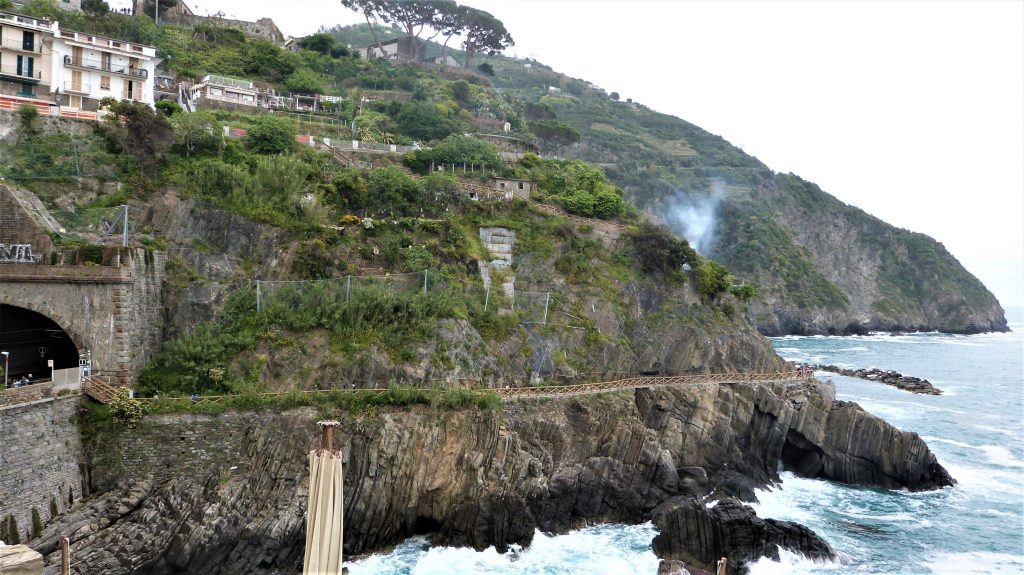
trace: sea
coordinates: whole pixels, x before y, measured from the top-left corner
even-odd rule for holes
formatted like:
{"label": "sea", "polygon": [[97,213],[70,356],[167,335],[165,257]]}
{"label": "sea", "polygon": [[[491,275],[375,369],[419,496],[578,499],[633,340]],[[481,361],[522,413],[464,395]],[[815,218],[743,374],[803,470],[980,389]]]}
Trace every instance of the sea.
{"label": "sea", "polygon": [[[835,562],[817,563],[783,550],[779,563],[765,558],[751,566],[751,575],[856,573],[898,575],[939,574],[1024,574],[1024,317],[1012,309],[1011,333],[964,336],[934,333],[874,334],[847,337],[789,336],[772,339],[778,353],[790,361],[855,368],[879,367],[926,379],[945,392],[939,396],[916,395],[884,384],[819,372],[817,377],[835,381],[838,399],[853,401],[899,428],[919,433],[958,484],[938,491],[916,493],[855,487],[781,473],[781,485],[758,492],[757,515],[799,522],[811,528],[828,541],[840,556]],[[412,537],[388,553],[365,557],[349,563],[350,575],[404,575],[511,574],[532,575],[655,574],[659,563],[650,548],[657,529],[649,523],[640,525],[600,525],[554,537],[538,532],[530,548],[499,554],[492,548],[484,551],[430,546],[427,537]]]}

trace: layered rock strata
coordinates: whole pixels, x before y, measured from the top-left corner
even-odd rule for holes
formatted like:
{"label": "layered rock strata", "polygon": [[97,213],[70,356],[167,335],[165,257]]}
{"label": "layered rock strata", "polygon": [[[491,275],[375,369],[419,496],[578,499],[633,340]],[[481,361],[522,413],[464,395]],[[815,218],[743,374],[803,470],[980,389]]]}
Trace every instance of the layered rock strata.
{"label": "layered rock strata", "polygon": [[[918,490],[938,488],[953,481],[917,435],[900,432],[852,404],[834,401],[831,384],[803,383],[748,385],[707,384],[505,405],[504,412],[438,411],[427,408],[341,415],[345,463],[345,551],[348,556],[385,549],[416,533],[435,532],[433,543],[505,550],[512,544],[529,545],[536,529],[556,533],[600,522],[632,523],[677,516],[692,498],[752,496],[754,489],[776,480],[779,460],[796,472],[853,483]],[[232,413],[216,416],[186,414],[151,416],[139,428],[103,440],[91,474],[98,490],[107,492],[59,518],[33,546],[48,556],[48,573],[54,573],[58,535],[71,536],[77,573],[258,573],[293,568],[301,561],[307,486],[306,451],[312,443],[318,414],[309,408],[282,413]],[[685,555],[691,561],[701,561],[724,545],[736,546],[737,562],[765,554],[769,540],[814,555],[822,550],[810,537],[748,517],[750,544],[719,541],[733,517],[717,512],[699,518],[712,528],[708,544],[693,548],[690,530],[678,531],[684,541],[667,544],[663,549],[698,549]]]}

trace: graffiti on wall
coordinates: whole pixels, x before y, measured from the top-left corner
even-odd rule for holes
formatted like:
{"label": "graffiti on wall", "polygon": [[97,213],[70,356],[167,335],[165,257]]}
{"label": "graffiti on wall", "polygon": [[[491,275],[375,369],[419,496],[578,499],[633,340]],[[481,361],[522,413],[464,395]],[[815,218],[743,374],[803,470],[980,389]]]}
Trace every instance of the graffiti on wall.
{"label": "graffiti on wall", "polygon": [[39,263],[42,258],[42,254],[33,254],[31,244],[0,244],[0,263]]}

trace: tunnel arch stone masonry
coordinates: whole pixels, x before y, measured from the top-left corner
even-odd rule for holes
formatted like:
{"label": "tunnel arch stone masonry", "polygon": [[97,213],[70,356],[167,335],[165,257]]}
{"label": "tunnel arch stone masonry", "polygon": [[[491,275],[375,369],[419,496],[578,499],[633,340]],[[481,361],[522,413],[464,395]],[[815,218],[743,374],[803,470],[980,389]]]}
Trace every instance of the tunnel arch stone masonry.
{"label": "tunnel arch stone masonry", "polygon": [[162,252],[148,252],[143,249],[127,249],[119,267],[95,266],[52,266],[33,264],[0,264],[0,303],[35,311],[55,321],[68,335],[81,353],[90,352],[94,368],[112,376],[113,382],[122,385],[132,385],[145,362],[159,349],[162,331],[162,284],[164,276],[165,256]]}

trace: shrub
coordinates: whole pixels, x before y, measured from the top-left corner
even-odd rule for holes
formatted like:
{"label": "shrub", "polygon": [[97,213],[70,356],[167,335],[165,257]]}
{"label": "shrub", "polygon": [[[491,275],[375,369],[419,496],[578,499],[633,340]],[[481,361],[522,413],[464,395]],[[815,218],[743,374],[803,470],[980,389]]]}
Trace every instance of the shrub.
{"label": "shrub", "polygon": [[412,169],[422,173],[428,172],[432,162],[437,166],[454,164],[459,166],[464,163],[468,165],[485,166],[492,170],[500,169],[504,164],[496,146],[474,137],[456,134],[452,134],[430,150],[419,150],[411,152],[403,158],[403,162]]}
{"label": "shrub", "polygon": [[637,231],[630,232],[629,237],[642,268],[646,272],[678,272],[684,263],[696,268],[699,265],[701,258],[685,239],[678,238],[666,229],[649,222],[644,222]]}
{"label": "shrub", "polygon": [[32,507],[31,512],[31,518],[32,526],[31,531],[32,539],[37,539],[41,535],[43,528],[40,512],[36,507]]}
{"label": "shrub", "polygon": [[8,515],[6,522],[7,526],[7,539],[4,541],[10,545],[16,545],[20,543],[20,536],[16,520],[13,515]]}
{"label": "shrub", "polygon": [[752,284],[748,283],[744,283],[730,287],[730,292],[738,299],[745,302],[753,299],[757,293],[756,287]]}
{"label": "shrub", "polygon": [[176,114],[171,117],[170,121],[174,131],[174,149],[188,157],[195,155],[219,155],[223,144],[222,126],[209,112],[198,111],[190,114]]}
{"label": "shrub", "polygon": [[377,211],[395,215],[405,213],[421,205],[421,188],[414,179],[397,167],[391,166],[386,168],[375,170],[371,173],[367,181],[367,207]]}
{"label": "shrub", "polygon": [[20,130],[27,134],[35,133],[36,129],[36,123],[39,116],[38,110],[34,105],[28,104],[23,104],[17,108],[17,113]]}
{"label": "shrub", "polygon": [[261,154],[282,154],[294,150],[296,133],[294,125],[289,119],[275,116],[264,116],[253,121],[253,126],[248,132],[245,139],[247,147],[252,151]]}
{"label": "shrub", "polygon": [[696,269],[696,279],[697,287],[702,297],[709,301],[713,299],[730,288],[732,281],[732,277],[726,268],[717,262],[710,260],[706,260]]}
{"label": "shrub", "polygon": [[144,414],[143,408],[140,401],[130,398],[127,388],[121,388],[110,402],[109,406],[112,416],[114,422],[123,425],[128,428],[133,428],[142,418]]}
{"label": "shrub", "polygon": [[418,140],[427,141],[440,140],[458,131],[459,127],[457,123],[448,117],[434,104],[413,101],[402,105],[400,111],[393,117],[398,131]]}
{"label": "shrub", "polygon": [[529,125],[530,131],[543,141],[549,149],[561,147],[573,144],[579,141],[580,135],[575,129],[568,125],[558,121],[545,119],[532,122]]}
{"label": "shrub", "polygon": [[295,92],[310,94],[314,94],[322,91],[322,86],[320,78],[308,68],[300,68],[295,71],[286,78],[285,84],[288,89]]}
{"label": "shrub", "polygon": [[182,108],[177,102],[170,100],[161,100],[155,103],[155,108],[169,117],[183,112]]}
{"label": "shrub", "polygon": [[321,54],[331,54],[335,44],[335,38],[329,34],[324,32],[320,32],[307,37],[301,40],[302,48],[317,52]]}
{"label": "shrub", "polygon": [[584,190],[577,190],[563,197],[563,204],[568,212],[588,217],[592,217],[595,213],[595,196]]}
{"label": "shrub", "polygon": [[625,204],[621,190],[612,186],[602,185],[593,195],[593,211],[595,216],[599,218],[606,219],[619,216],[624,212]]}
{"label": "shrub", "polygon": [[412,272],[422,271],[436,266],[437,262],[431,253],[424,246],[418,245],[412,245],[405,249],[402,254],[403,264],[405,271]]}

